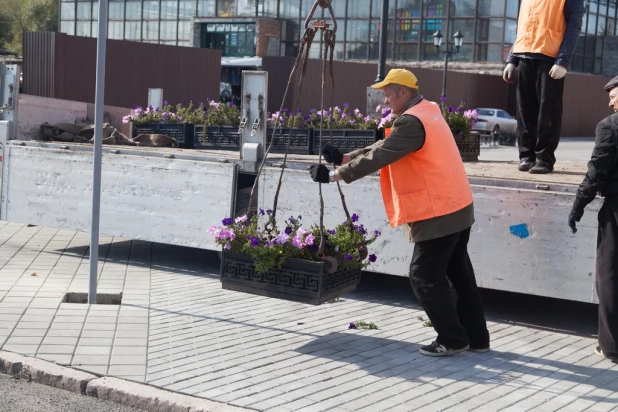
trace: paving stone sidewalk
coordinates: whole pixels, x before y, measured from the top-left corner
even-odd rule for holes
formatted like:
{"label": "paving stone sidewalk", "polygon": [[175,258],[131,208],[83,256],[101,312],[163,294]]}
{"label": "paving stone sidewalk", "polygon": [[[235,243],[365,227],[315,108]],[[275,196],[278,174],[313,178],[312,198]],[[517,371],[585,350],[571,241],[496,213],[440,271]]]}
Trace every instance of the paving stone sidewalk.
{"label": "paving stone sidewalk", "polygon": [[[492,351],[483,354],[467,352],[451,358],[431,358],[420,355],[417,348],[435,338],[433,329],[424,326],[425,316],[408,287],[382,288],[374,279],[337,302],[317,307],[222,290],[218,280],[219,262],[216,253],[119,238],[101,238],[99,293],[123,293],[122,306],[61,303],[66,292],[88,292],[88,234],[5,222],[0,222],[0,349],[33,356],[99,374],[117,376],[183,393],[262,411],[530,411],[618,411],[618,365],[591,354],[596,340],[587,333],[571,333],[567,320],[564,332],[505,320],[500,316],[493,316],[488,305]],[[348,323],[359,320],[373,321],[380,330],[348,330]],[[539,318],[549,315],[540,311]]]}

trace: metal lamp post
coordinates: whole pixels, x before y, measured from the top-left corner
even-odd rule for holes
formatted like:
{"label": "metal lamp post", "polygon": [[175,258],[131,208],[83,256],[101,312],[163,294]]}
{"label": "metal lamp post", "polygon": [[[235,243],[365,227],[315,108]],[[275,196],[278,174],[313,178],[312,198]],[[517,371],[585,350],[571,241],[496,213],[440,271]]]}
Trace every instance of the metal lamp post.
{"label": "metal lamp post", "polygon": [[446,86],[448,66],[448,62],[452,55],[459,52],[461,47],[463,43],[463,35],[458,31],[453,35],[454,41],[455,50],[449,50],[448,41],[447,40],[446,46],[446,50],[442,51],[440,49],[443,39],[442,33],[439,30],[433,34],[434,45],[438,54],[443,54],[444,56],[443,86],[442,91],[442,97],[444,98],[446,95]]}

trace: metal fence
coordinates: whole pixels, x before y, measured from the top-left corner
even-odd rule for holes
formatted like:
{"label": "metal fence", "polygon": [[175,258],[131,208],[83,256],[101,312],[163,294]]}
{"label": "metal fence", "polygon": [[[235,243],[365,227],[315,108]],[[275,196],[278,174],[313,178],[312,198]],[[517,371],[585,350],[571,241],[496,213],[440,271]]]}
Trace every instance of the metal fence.
{"label": "metal fence", "polygon": [[[113,40],[107,41],[105,104],[120,107],[146,106],[147,102],[148,88],[162,88],[164,92],[164,99],[173,104],[180,102],[187,104],[190,100],[203,101],[208,97],[218,99],[220,91],[221,59],[221,50],[216,50],[181,47]],[[24,33],[24,70],[23,93],[38,96],[92,103],[95,97],[96,52],[96,39],[66,35],[61,33]]]}
{"label": "metal fence", "polygon": [[[123,41],[108,40],[105,104],[119,107],[130,107],[147,104],[147,88],[164,88],[164,98],[174,104],[203,101],[208,97],[218,99],[221,74],[221,55],[219,50],[180,47]],[[94,103],[94,96],[96,39],[72,36],[58,33],[25,33],[24,38],[24,76],[23,93],[31,95]],[[568,73],[565,86],[562,135],[566,137],[593,136],[597,122],[609,115],[608,98],[602,86],[610,79],[600,76]],[[285,102],[282,103],[286,85],[294,63],[294,57],[262,57],[262,69],[269,73],[269,88],[268,111],[276,111],[282,106],[291,110],[295,98],[299,98],[297,108],[306,111],[320,108],[322,67],[320,60],[309,60],[302,90],[298,90],[298,78],[294,79]],[[456,105],[467,100],[466,108],[488,107],[504,109],[516,116],[515,94],[514,87],[505,83],[500,76],[474,73],[452,72],[448,73],[447,92],[447,104]],[[340,106],[347,101],[351,107],[366,112],[366,88],[374,83],[377,71],[376,63],[334,61],[335,90],[333,104]],[[441,96],[443,71],[439,70],[412,68],[419,81],[420,92],[429,100],[438,101]],[[324,106],[330,107],[330,81],[326,81]]]}

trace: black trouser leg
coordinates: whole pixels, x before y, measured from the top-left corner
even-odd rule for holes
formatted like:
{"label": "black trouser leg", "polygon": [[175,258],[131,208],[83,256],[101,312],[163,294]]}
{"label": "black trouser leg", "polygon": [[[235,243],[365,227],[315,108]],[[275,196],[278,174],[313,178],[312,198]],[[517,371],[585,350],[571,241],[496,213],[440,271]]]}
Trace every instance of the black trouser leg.
{"label": "black trouser leg", "polygon": [[484,311],[475,278],[474,270],[468,254],[467,247],[470,235],[470,228],[462,232],[456,245],[448,265],[446,273],[454,288],[457,294],[457,311],[460,322],[466,330],[469,341],[470,347],[474,349],[481,349],[489,347],[489,333],[487,329]]}
{"label": "black trouser leg", "polygon": [[520,159],[541,160],[551,167],[555,164],[555,153],[560,139],[563,105],[562,101],[564,85],[564,78],[558,80],[552,79],[549,74],[554,62],[537,59],[520,59],[517,85],[518,127],[520,134],[519,145]]}
{"label": "black trouser leg", "polygon": [[599,344],[603,352],[609,357],[618,357],[618,236],[618,199],[606,198],[598,216],[599,223],[597,244],[596,279],[597,292],[599,300]]}
{"label": "black trouser leg", "polygon": [[[436,239],[416,243],[414,249],[410,272],[410,281],[414,292],[438,334],[438,341],[447,347],[453,349],[458,349],[467,345],[471,342],[479,343],[483,347],[488,347],[488,335],[481,332],[476,336],[481,320],[477,319],[480,302],[471,264],[460,269],[454,268],[463,261],[464,251],[467,258],[467,241],[469,237],[470,229],[465,231]],[[455,280],[454,286],[458,294],[458,304],[456,305],[447,277]],[[463,305],[472,303],[473,308],[463,308]],[[475,334],[469,338],[468,331]],[[484,325],[484,316],[482,321]]]}
{"label": "black trouser leg", "polygon": [[540,92],[540,97],[539,101],[540,107],[538,125],[538,139],[536,147],[536,158],[543,161],[551,167],[556,163],[555,152],[558,146],[560,138],[563,107],[563,100],[564,78],[556,80],[550,77],[549,73],[554,63],[547,61],[539,61],[538,80]]}
{"label": "black trouser leg", "polygon": [[525,159],[536,160],[537,127],[539,108],[538,97],[536,83],[536,72],[530,59],[520,59],[517,71],[516,98],[518,111],[517,117],[519,136],[519,155],[521,160]]}

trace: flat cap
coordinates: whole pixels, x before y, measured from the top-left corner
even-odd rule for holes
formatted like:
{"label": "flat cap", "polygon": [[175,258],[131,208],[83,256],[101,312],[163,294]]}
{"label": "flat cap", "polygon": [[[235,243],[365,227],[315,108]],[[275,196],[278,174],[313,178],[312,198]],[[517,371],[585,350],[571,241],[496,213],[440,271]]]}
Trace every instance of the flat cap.
{"label": "flat cap", "polygon": [[618,76],[616,76],[607,83],[604,88],[608,92],[612,90],[613,88],[618,87]]}

